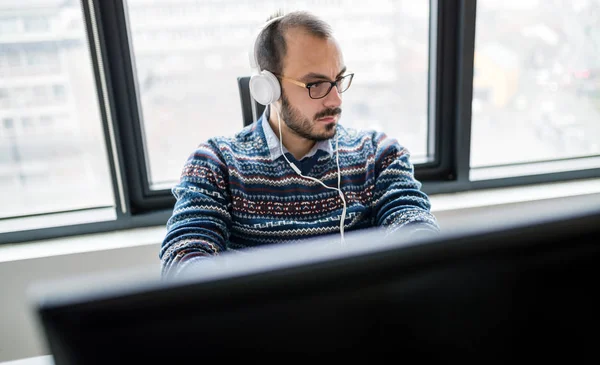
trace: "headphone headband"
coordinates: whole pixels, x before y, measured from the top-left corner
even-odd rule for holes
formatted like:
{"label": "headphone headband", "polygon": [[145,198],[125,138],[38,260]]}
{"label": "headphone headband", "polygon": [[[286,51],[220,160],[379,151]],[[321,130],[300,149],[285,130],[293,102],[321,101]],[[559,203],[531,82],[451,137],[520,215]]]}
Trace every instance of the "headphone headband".
{"label": "headphone headband", "polygon": [[[265,29],[274,22],[282,18],[284,16],[278,16],[266,22],[260,29],[254,40],[250,54],[250,65],[252,70],[252,74],[249,83],[250,95],[259,103],[263,105],[268,105],[280,99],[281,91],[278,79],[269,70],[261,70],[258,61],[258,47],[260,36]],[[256,120],[256,116],[254,115],[254,120]],[[254,108],[253,111],[255,113]]]}
{"label": "headphone headband", "polygon": [[260,67],[258,63],[258,56],[257,58],[258,50],[258,45],[260,37],[263,31],[267,28],[274,22],[284,17],[282,16],[278,16],[267,21],[259,30],[256,35],[254,43],[252,46],[250,54],[250,64],[251,68],[259,73],[260,71]]}

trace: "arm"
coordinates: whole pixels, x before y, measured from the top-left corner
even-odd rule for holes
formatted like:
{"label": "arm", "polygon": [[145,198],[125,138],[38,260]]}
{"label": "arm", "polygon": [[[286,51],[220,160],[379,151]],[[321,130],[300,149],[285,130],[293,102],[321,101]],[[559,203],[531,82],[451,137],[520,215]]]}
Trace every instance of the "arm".
{"label": "arm", "polygon": [[375,225],[385,227],[388,235],[402,229],[411,235],[416,235],[439,232],[439,226],[436,219],[430,211],[430,202],[428,196],[420,190],[422,184],[414,178],[414,168],[410,160],[410,155],[408,151],[397,143],[397,141],[381,133],[376,133],[373,139],[376,149],[375,165],[376,177],[373,201],[373,208]]}
{"label": "arm", "polygon": [[227,169],[221,158],[216,147],[210,144],[203,144],[188,159],[185,164],[179,182],[172,190],[176,200],[172,215],[167,224],[167,234],[162,244],[159,256],[161,261],[163,276],[172,276],[181,273],[184,269],[189,268],[196,262],[226,250],[231,224],[231,217],[229,212],[230,198],[226,183]]}

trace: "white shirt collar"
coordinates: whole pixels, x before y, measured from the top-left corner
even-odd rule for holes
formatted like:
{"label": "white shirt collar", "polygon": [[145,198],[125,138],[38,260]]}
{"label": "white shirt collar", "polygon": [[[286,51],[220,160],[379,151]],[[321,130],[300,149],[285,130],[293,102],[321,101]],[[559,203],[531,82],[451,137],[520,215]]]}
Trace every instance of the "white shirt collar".
{"label": "white shirt collar", "polygon": [[[270,152],[271,157],[273,162],[284,154],[289,152],[285,146],[281,146],[280,143],[278,136],[274,132],[269,123],[268,118],[267,107],[265,111],[261,117],[262,121],[261,122],[264,133]],[[309,152],[299,160],[301,160],[304,158],[314,156],[319,149],[325,152],[330,156],[334,155],[333,154],[333,149],[330,139],[326,140],[317,142]],[[283,154],[282,152],[281,147],[283,148]]]}

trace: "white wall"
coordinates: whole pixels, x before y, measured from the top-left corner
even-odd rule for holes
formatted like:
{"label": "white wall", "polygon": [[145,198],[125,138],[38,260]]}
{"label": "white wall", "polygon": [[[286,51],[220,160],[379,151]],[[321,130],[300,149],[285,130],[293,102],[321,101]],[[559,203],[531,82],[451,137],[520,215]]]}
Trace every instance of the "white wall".
{"label": "white wall", "polygon": [[[55,247],[69,240],[74,244],[79,239],[78,253],[36,256],[30,252],[28,259],[22,252],[20,258],[8,259],[1,256],[8,250],[0,246],[0,291],[1,295],[0,326],[0,362],[48,354],[42,334],[37,325],[37,320],[28,300],[28,290],[31,284],[41,280],[64,278],[114,270],[126,270],[138,267],[146,269],[155,270],[157,277],[161,274],[158,254],[164,234],[164,227],[153,227],[148,229],[139,229],[117,234],[111,233],[59,240]],[[541,211],[545,209],[546,200],[478,207],[474,206],[462,209],[449,209],[452,204],[456,208],[458,204],[448,202],[459,201],[464,203],[468,200],[464,195],[454,194],[442,199],[432,199],[433,207],[439,206],[439,210],[433,209],[442,227],[449,227],[459,222],[467,222],[472,218],[496,214],[500,210],[510,210],[517,214],[526,206],[529,210],[538,205]],[[110,246],[117,247],[114,241],[122,235],[128,244],[123,247],[97,250],[98,242],[111,242]],[[582,197],[582,201],[593,199],[600,205],[600,193],[592,196]],[[476,198],[475,201],[483,201],[483,193],[482,197]],[[36,250],[34,244],[31,249]]]}
{"label": "white wall", "polygon": [[45,257],[4,262],[0,262],[0,291],[1,295],[0,326],[0,362],[48,354],[43,337],[37,326],[37,321],[34,313],[29,305],[28,290],[31,284],[42,279],[56,279],[94,273],[109,270],[125,270],[135,267],[156,267],[156,272],[159,276],[160,265],[158,260],[159,238],[157,236],[157,243],[153,244],[122,248]]}

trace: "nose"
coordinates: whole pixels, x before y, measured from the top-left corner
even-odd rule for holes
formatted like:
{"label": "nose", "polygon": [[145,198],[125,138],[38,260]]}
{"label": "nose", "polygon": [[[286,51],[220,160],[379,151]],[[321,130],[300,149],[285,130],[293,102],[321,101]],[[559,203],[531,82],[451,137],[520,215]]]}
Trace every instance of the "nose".
{"label": "nose", "polygon": [[328,108],[336,108],[341,106],[342,102],[341,94],[338,92],[338,88],[337,87],[333,87],[323,100],[323,105]]}

